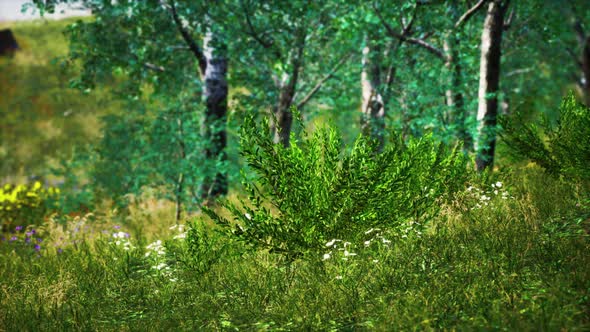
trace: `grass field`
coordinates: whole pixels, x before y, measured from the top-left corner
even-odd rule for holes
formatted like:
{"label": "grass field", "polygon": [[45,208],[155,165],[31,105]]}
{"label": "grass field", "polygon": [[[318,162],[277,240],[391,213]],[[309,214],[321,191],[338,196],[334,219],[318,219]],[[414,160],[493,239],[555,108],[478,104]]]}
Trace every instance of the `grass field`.
{"label": "grass field", "polygon": [[[219,230],[198,212],[179,225],[175,224],[173,203],[147,197],[134,201],[127,211],[119,211],[107,203],[98,205],[95,211],[47,217],[29,225],[14,223],[0,237],[0,331],[64,331],[77,330],[124,331],[229,330],[233,331],[324,330],[379,330],[590,331],[590,202],[584,188],[576,182],[551,177],[535,165],[517,165],[497,171],[493,181],[475,181],[455,196],[422,232],[413,231],[409,224],[406,232],[398,233],[368,228],[362,241],[350,243],[345,239],[333,239],[320,251],[313,251],[292,262],[265,250],[253,250]],[[65,54],[67,45],[58,35],[67,22],[19,23],[13,28],[23,50],[13,59],[0,62],[0,79],[15,83],[0,85],[1,102],[0,182],[19,182],[27,176],[47,169],[78,143],[92,142],[98,135],[98,116],[118,109],[109,99],[106,91],[90,96],[64,88],[59,68],[46,59]],[[235,202],[244,195],[236,190],[228,198]],[[48,43],[51,48],[35,53]]]}

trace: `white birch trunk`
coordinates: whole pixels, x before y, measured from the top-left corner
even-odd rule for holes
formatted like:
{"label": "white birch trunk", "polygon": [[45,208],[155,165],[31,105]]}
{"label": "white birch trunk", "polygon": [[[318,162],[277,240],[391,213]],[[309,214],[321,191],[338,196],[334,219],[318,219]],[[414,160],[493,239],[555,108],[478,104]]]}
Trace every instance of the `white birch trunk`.
{"label": "white birch trunk", "polygon": [[509,4],[509,0],[494,0],[489,4],[484,24],[482,34],[480,66],[480,75],[478,99],[478,111],[477,115],[478,129],[476,144],[476,167],[479,172],[489,167],[493,167],[496,138],[496,127],[498,108],[498,97],[500,73],[501,51],[501,44],[505,13]]}

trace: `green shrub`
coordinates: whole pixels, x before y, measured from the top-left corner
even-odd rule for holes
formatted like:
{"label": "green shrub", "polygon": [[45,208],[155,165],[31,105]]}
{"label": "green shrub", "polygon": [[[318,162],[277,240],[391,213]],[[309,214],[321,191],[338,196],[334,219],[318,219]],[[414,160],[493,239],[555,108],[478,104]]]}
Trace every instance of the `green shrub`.
{"label": "green shrub", "polygon": [[545,123],[541,132],[535,124],[526,124],[517,117],[508,119],[504,118],[501,122],[504,129],[502,137],[515,154],[522,156],[534,162],[555,176],[564,176],[574,180],[590,183],[590,109],[575,100],[574,94],[570,93],[563,101],[559,111],[560,118],[556,127]]}
{"label": "green shrub", "polygon": [[232,215],[234,223],[213,210],[205,208],[205,213],[217,223],[226,227],[234,236],[252,246],[284,254],[289,262],[310,250],[316,251],[325,247],[326,242],[332,239],[344,239],[352,241],[371,228],[400,229],[410,227],[420,228],[438,213],[441,201],[463,186],[467,174],[466,159],[458,149],[450,150],[428,136],[405,143],[400,137],[387,146],[382,153],[377,153],[375,143],[363,137],[359,137],[350,149],[342,146],[341,138],[334,128],[322,127],[309,134],[303,133],[299,142],[293,134],[291,147],[285,148],[272,142],[267,120],[259,126],[251,116],[246,118],[241,130],[241,152],[255,175],[253,179],[244,178],[243,184],[249,195],[247,202],[241,201],[239,205],[226,201],[221,204]]}
{"label": "green shrub", "polygon": [[10,229],[12,225],[19,226],[33,224],[40,224],[47,215],[56,208],[56,200],[59,194],[59,189],[51,187],[47,189],[43,188],[40,182],[36,182],[32,185],[13,185],[7,184],[2,188],[0,188],[0,230],[5,231]]}

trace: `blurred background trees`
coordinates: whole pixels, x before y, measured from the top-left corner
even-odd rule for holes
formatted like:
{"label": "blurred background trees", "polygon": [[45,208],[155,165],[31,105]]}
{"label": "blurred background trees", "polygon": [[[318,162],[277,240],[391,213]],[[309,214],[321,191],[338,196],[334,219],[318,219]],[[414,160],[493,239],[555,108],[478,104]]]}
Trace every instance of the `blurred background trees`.
{"label": "blurred background trees", "polygon": [[[124,206],[129,197],[154,189],[177,204],[177,219],[187,209],[227,193],[235,184],[243,161],[237,152],[237,131],[247,113],[268,118],[273,141],[288,148],[291,136],[300,134],[293,126],[293,106],[298,109],[306,127],[329,121],[337,125],[342,133],[343,144],[353,142],[360,133],[374,139],[382,150],[391,136],[418,137],[430,133],[434,139],[447,145],[462,144],[463,152],[475,158],[478,171],[506,166],[516,160],[505,153],[506,145],[495,137],[503,130],[497,124],[497,117],[505,117],[508,124],[515,115],[527,121],[557,121],[560,101],[570,89],[584,104],[590,105],[590,3],[581,0],[509,1],[504,0],[402,1],[272,1],[226,0],[213,3],[171,0],[149,1],[123,1],[83,0],[74,4],[91,10],[92,17],[45,24],[43,28],[30,23],[11,26],[22,48],[13,59],[1,59],[0,148],[2,182],[21,181],[32,174],[59,182],[91,197],[109,197]],[[47,13],[70,0],[34,0],[35,8]],[[37,58],[32,58],[33,51],[46,50]],[[25,119],[35,126],[22,126]],[[64,29],[65,40],[57,37]]]}

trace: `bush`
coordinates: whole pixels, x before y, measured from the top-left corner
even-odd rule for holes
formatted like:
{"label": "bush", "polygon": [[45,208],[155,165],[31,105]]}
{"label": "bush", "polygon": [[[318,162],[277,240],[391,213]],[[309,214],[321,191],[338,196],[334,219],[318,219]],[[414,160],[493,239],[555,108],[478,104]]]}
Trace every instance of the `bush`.
{"label": "bush", "polygon": [[33,224],[40,224],[46,216],[57,208],[55,203],[58,197],[59,189],[51,187],[47,189],[43,188],[40,182],[36,182],[32,185],[16,185],[7,184],[2,188],[0,188],[0,231],[8,231],[15,223],[17,226]]}
{"label": "bush", "polygon": [[243,184],[249,196],[247,202],[241,201],[239,205],[225,200],[221,205],[234,217],[232,222],[213,210],[205,208],[204,212],[218,224],[224,226],[234,236],[252,246],[284,254],[289,262],[311,250],[316,251],[325,247],[326,242],[332,239],[345,239],[353,241],[371,228],[379,227],[390,230],[422,227],[439,211],[440,203],[464,185],[467,174],[465,156],[457,149],[449,150],[428,136],[405,143],[400,137],[387,146],[382,153],[377,153],[377,146],[367,138],[359,137],[350,149],[342,146],[341,137],[333,127],[323,127],[310,134],[303,133],[303,138],[299,142],[293,134],[291,148],[285,148],[272,142],[267,120],[259,126],[252,116],[246,118],[241,130],[241,152],[255,175],[253,179],[244,178]]}
{"label": "bush", "polygon": [[539,165],[551,174],[557,176],[563,176],[586,183],[590,183],[590,109],[575,100],[574,94],[570,93],[563,101],[559,111],[560,118],[556,127],[545,123],[541,131],[535,124],[526,124],[518,116],[510,119],[505,118],[501,120],[504,131],[501,136],[516,155],[523,156]]}

